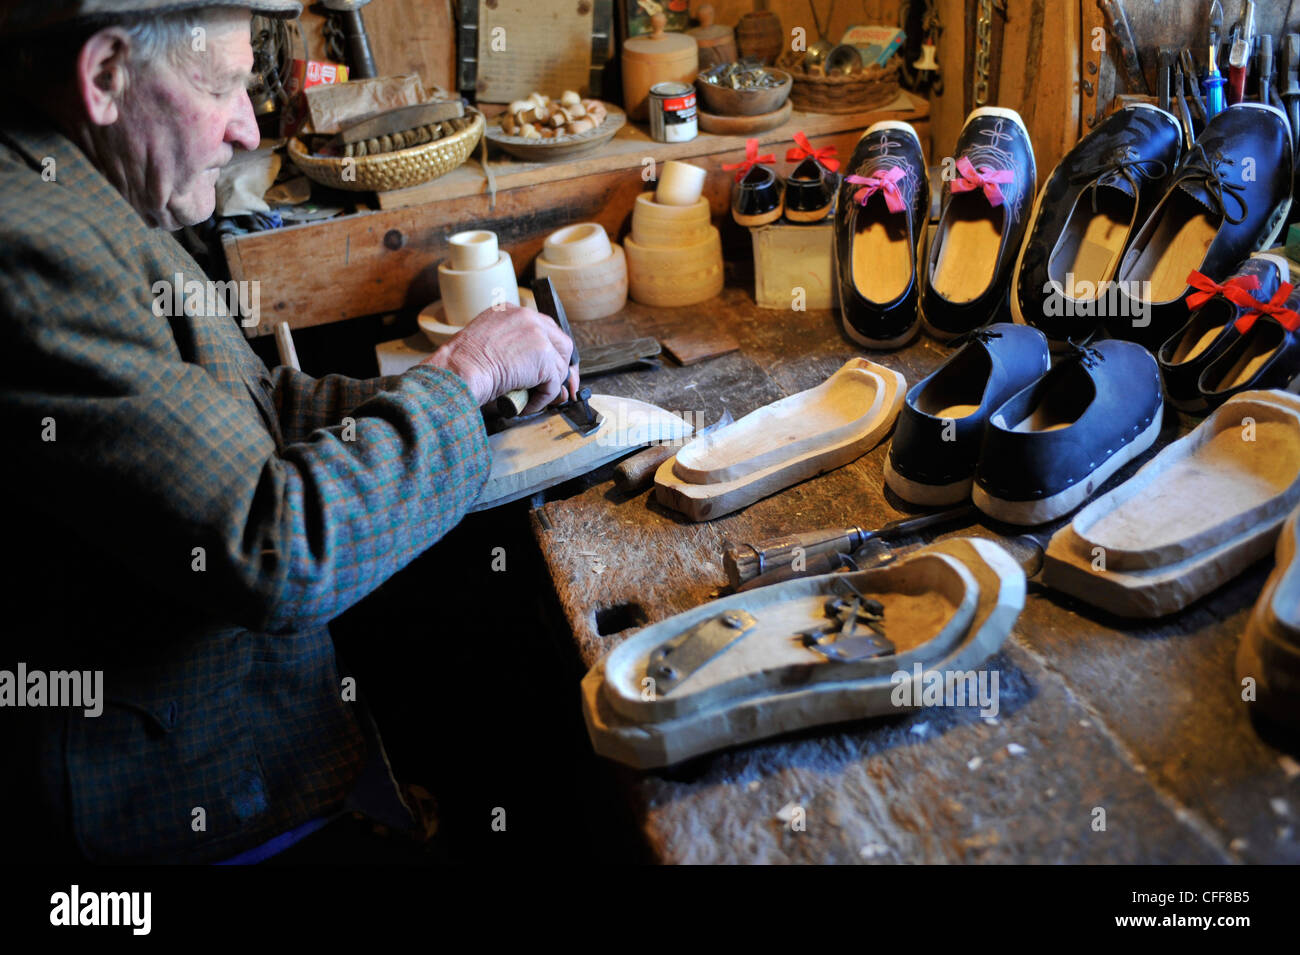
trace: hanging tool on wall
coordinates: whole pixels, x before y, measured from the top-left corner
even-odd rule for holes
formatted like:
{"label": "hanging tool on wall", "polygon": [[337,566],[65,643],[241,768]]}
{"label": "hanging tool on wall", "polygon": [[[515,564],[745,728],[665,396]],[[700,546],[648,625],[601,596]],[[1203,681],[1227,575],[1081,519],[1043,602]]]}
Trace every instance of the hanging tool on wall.
{"label": "hanging tool on wall", "polygon": [[[975,108],[997,102],[999,70],[996,56],[1000,55],[1007,11],[1006,0],[978,0],[973,6],[968,6],[968,23],[974,36],[973,77],[973,86],[970,92]],[[973,14],[974,22],[969,21]]]}
{"label": "hanging tool on wall", "polygon": [[[327,43],[332,41],[331,58],[339,60],[346,59],[351,79],[373,78],[378,76],[369,40],[361,14],[361,8],[368,4],[371,0],[321,0],[321,4],[330,14],[327,24]],[[340,55],[344,52],[338,48],[338,31],[342,33],[342,42],[346,47],[346,56]]]}
{"label": "hanging tool on wall", "polygon": [[1281,61],[1282,74],[1278,84],[1281,89],[1281,95],[1290,124],[1293,140],[1293,147],[1300,147],[1300,34],[1292,33],[1286,35],[1283,46]]}
{"label": "hanging tool on wall", "polygon": [[1250,64],[1250,57],[1255,31],[1254,0],[1245,0],[1241,16],[1231,30],[1231,43],[1228,61],[1229,71],[1227,101],[1230,106],[1242,102],[1245,96],[1245,86]]}
{"label": "hanging tool on wall", "polygon": [[1219,0],[1213,0],[1210,9],[1208,34],[1207,69],[1204,81],[1207,117],[1212,118],[1225,108],[1224,89],[1225,80],[1219,71],[1219,45],[1223,22],[1223,10]]}
{"label": "hanging tool on wall", "polygon": [[1130,25],[1120,0],[1096,0],[1106,22],[1107,30],[1119,51],[1119,64],[1123,72],[1128,92],[1149,95],[1150,90],[1141,67],[1136,45]]}

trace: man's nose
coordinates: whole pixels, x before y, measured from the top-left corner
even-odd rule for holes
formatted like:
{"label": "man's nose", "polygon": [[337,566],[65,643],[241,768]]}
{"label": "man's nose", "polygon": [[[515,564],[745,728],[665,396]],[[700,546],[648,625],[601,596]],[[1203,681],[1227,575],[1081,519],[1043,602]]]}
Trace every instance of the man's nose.
{"label": "man's nose", "polygon": [[234,115],[230,118],[226,131],[226,141],[246,150],[256,150],[260,143],[260,134],[250,98],[246,92],[237,98]]}

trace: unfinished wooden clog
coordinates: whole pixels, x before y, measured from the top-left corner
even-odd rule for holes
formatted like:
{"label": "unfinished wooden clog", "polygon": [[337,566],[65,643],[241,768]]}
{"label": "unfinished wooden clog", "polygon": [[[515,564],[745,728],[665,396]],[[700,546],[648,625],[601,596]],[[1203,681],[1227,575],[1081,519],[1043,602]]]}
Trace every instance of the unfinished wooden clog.
{"label": "unfinished wooden clog", "polygon": [[502,430],[488,437],[492,463],[489,477],[473,510],[485,510],[529,495],[595,469],[620,457],[630,450],[650,443],[675,441],[691,435],[692,427],[680,417],[647,402],[610,395],[592,395],[589,405],[605,419],[600,428],[586,436],[578,434],[560,414],[550,410],[524,418],[510,419]]}
{"label": "unfinished wooden clog", "polygon": [[1296,557],[1300,536],[1300,505],[1285,520],[1278,538],[1275,567],[1267,580],[1251,613],[1236,660],[1237,686],[1244,688],[1247,680],[1254,680],[1255,696],[1246,704],[1269,720],[1300,732],[1300,560]]}
{"label": "unfinished wooden clog", "polygon": [[[922,687],[935,681],[970,687],[969,674],[1002,646],[1025,603],[1025,576],[1015,561],[995,543],[976,539],[953,539],[933,546],[883,569],[793,580],[715,601],[647,628],[612,650],[582,680],[583,709],[593,746],[597,753],[638,768],[665,766],[705,752],[816,725],[910,711],[923,705]],[[858,633],[822,633],[841,625],[827,615],[846,618],[867,606],[865,600],[853,609],[855,595],[879,602],[879,630],[863,626]]]}
{"label": "unfinished wooden clog", "polygon": [[1232,398],[1186,437],[1166,447],[1130,480],[1086,506],[1052,538],[1044,558],[1043,583],[1121,616],[1153,617],[1176,612],[1238,574],[1272,549],[1284,516],[1300,502],[1300,397],[1281,391],[1249,391]]}
{"label": "unfinished wooden clog", "polygon": [[852,461],[876,445],[891,429],[901,408],[907,383],[901,374],[862,358],[853,358],[818,387],[781,399],[756,411],[729,426],[687,445],[659,468],[655,478],[657,500],[697,521],[719,517],[801,481]]}

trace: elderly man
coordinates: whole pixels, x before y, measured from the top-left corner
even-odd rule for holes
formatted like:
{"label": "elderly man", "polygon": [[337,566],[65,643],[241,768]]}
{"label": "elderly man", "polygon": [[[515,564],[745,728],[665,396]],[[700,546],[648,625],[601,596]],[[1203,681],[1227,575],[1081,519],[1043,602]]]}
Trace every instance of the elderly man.
{"label": "elderly man", "polygon": [[287,842],[341,811],[362,776],[386,778],[379,739],[349,693],[325,625],[440,538],[472,507],[490,468],[480,407],[510,389],[531,388],[528,412],[569,396],[578,385],[568,366],[571,343],[550,320],[527,308],[485,312],[430,359],[401,376],[363,381],[264,368],[227,314],[155,314],[156,283],[208,279],[168,232],[211,216],[218,173],[237,148],[252,149],[259,141],[246,86],[252,64],[249,10],[289,17],[300,9],[292,0],[36,0],[0,9],[0,42],[10,81],[0,139],[0,424],[9,446],[1,457],[9,518],[5,634],[0,643],[0,793],[12,838],[41,860],[221,861]]}

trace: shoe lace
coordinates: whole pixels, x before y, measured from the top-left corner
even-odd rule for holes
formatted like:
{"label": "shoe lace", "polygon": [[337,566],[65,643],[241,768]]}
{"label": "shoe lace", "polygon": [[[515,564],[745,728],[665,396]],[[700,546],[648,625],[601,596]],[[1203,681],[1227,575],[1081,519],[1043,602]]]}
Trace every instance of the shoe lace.
{"label": "shoe lace", "polygon": [[[1099,185],[1107,178],[1120,176],[1128,183],[1135,197],[1139,195],[1141,178],[1156,180],[1163,178],[1168,172],[1168,168],[1164,162],[1154,159],[1141,159],[1137,149],[1128,143],[1117,147],[1111,152],[1100,169],[1080,172],[1069,178],[1072,184],[1095,180]],[[1092,210],[1094,214],[1098,212],[1097,199],[1097,190],[1093,189],[1091,197]]]}
{"label": "shoe lace", "polygon": [[977,341],[987,345],[994,339],[1002,337],[1002,333],[995,331],[985,326],[964,333],[951,341],[950,346],[954,348],[960,348],[972,342]]}
{"label": "shoe lace", "polygon": [[[1207,154],[1203,145],[1197,142],[1193,147],[1173,186],[1189,180],[1202,182],[1216,207],[1215,211],[1229,223],[1236,224],[1243,222],[1249,211],[1243,194],[1245,187],[1225,180],[1222,167],[1235,165],[1235,161],[1226,157],[1220,151],[1216,151],[1212,158]],[[1240,209],[1240,215],[1235,218],[1229,215],[1225,203],[1225,196],[1230,196]]]}
{"label": "shoe lace", "polygon": [[1067,344],[1070,350],[1068,358],[1079,361],[1086,367],[1092,368],[1101,362],[1105,361],[1105,356],[1099,350],[1092,346],[1076,344],[1072,339],[1067,339]]}

